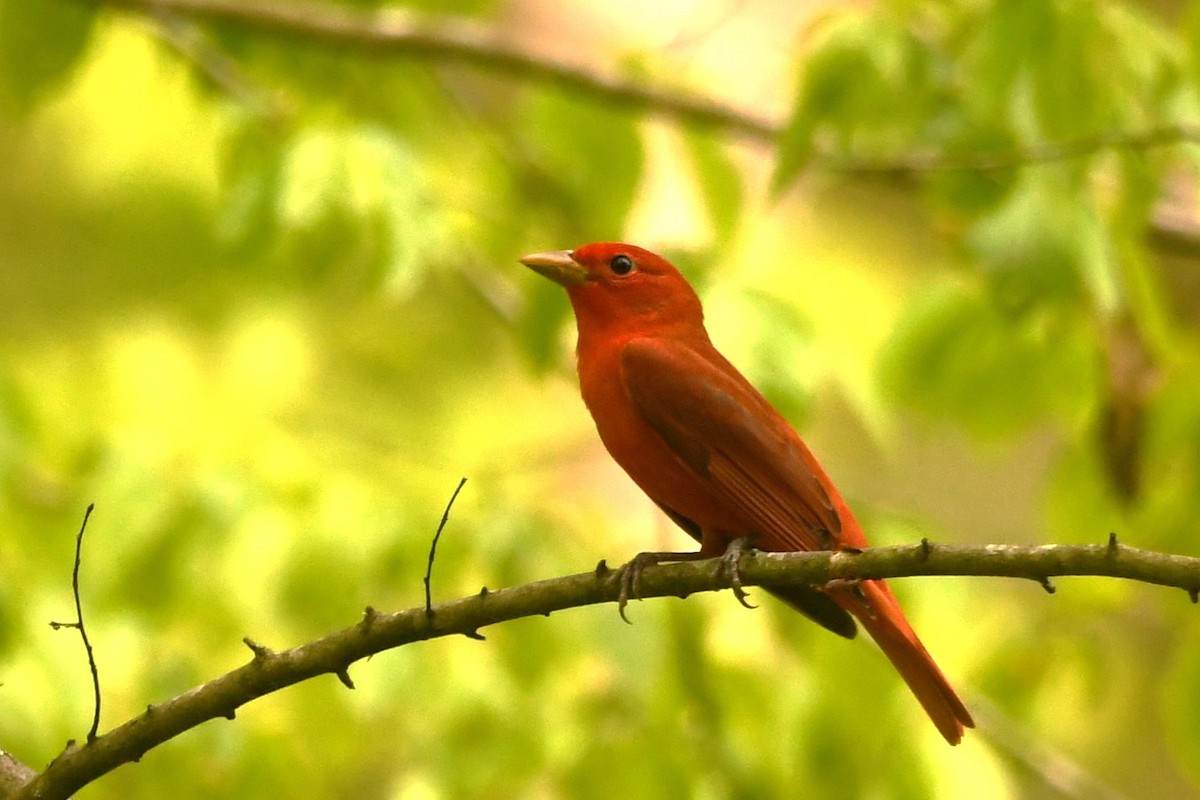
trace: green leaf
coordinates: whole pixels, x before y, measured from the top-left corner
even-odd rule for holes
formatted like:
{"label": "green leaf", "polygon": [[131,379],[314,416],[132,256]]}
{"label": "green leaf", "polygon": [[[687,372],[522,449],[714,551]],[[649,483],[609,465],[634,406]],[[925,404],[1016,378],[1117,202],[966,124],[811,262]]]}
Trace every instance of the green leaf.
{"label": "green leaf", "polygon": [[28,111],[67,81],[82,58],[90,42],[99,5],[71,0],[0,0],[0,101],[19,112]]}
{"label": "green leaf", "polygon": [[1061,172],[1044,168],[1025,172],[1015,190],[991,213],[978,220],[965,234],[966,250],[978,261],[989,281],[993,296],[1000,306],[1019,314],[1038,304],[1072,302],[1081,296],[1085,273],[1091,278],[1097,291],[1102,291],[1101,277],[1106,269],[1106,234],[1092,208],[1080,200],[1082,189],[1061,178]]}
{"label": "green leaf", "polygon": [[535,276],[526,283],[526,310],[519,320],[516,335],[521,352],[528,360],[532,368],[539,373],[544,372],[556,364],[561,340],[559,336],[563,324],[569,315],[570,306],[562,288],[548,280]]}
{"label": "green leaf", "polygon": [[1163,381],[1148,412],[1143,448],[1144,480],[1143,516],[1138,525],[1160,545],[1167,549],[1187,549],[1194,546],[1194,532],[1200,523],[1200,507],[1195,500],[1200,494],[1200,352],[1175,352],[1175,362]]}
{"label": "green leaf", "polygon": [[1162,681],[1159,695],[1161,712],[1169,734],[1166,738],[1174,756],[1175,766],[1192,781],[1193,785],[1200,786],[1200,766],[1194,756],[1196,752],[1200,752],[1200,644],[1195,637],[1180,637],[1176,658],[1166,679]]}
{"label": "green leaf", "polygon": [[260,254],[274,239],[278,229],[275,211],[279,198],[284,141],[256,119],[249,119],[234,127],[220,154],[221,185],[224,191],[215,227],[218,239],[231,249],[242,254]]}
{"label": "green leaf", "polygon": [[946,67],[926,39],[908,28],[903,20],[888,14],[846,14],[825,22],[815,38],[816,44],[804,60],[790,119],[780,136],[777,165],[772,180],[772,192],[776,195],[787,188],[807,165],[814,152],[845,153],[855,157],[880,158],[911,147],[913,142],[927,138],[927,129],[943,102]]}
{"label": "green leaf", "polygon": [[223,238],[237,249],[253,251],[269,247],[286,267],[314,277],[344,271],[369,284],[386,283],[393,292],[403,294],[412,291],[440,245],[446,229],[444,214],[432,203],[418,158],[401,139],[376,125],[330,124],[305,127],[282,141],[253,120],[232,136],[224,155],[223,170],[227,193],[217,229]]}
{"label": "green leaf", "polygon": [[785,192],[796,180],[808,165],[813,153],[813,139],[816,122],[798,102],[793,109],[792,115],[781,134],[778,145],[777,162],[771,178],[770,195],[776,199]]}
{"label": "green leaf", "polygon": [[988,4],[983,14],[966,16],[960,22],[964,42],[957,66],[963,91],[958,94],[966,114],[976,125],[1011,129],[1022,125],[1021,110],[1013,105],[1013,95],[1019,90],[1019,79],[1036,49],[1046,45],[1041,32],[1052,24],[1052,3],[1041,0],[1007,0]]}
{"label": "green leaf", "polygon": [[1046,309],[1014,318],[978,289],[950,283],[936,286],[903,317],[882,356],[880,366],[883,386],[898,402],[936,418],[953,421],[977,435],[990,438],[1012,435],[1052,415],[1072,421],[1087,411],[1098,382],[1093,339],[1085,323],[1060,310]]}
{"label": "green leaf", "polygon": [[828,22],[814,49],[802,62],[800,79],[790,118],[780,137],[777,163],[772,179],[772,194],[778,194],[787,188],[806,166],[814,151],[814,139],[822,125],[832,120],[843,124],[867,118],[877,88],[882,82],[878,64],[872,52],[873,41],[869,29],[869,17],[847,15]]}
{"label": "green leaf", "polygon": [[752,343],[750,351],[740,365],[755,385],[780,412],[795,425],[800,425],[809,412],[812,398],[804,383],[805,377],[802,367],[812,359],[812,322],[791,303],[767,292],[751,289],[746,292],[738,310],[744,326],[740,338]]}
{"label": "green leaf", "polygon": [[730,243],[737,228],[743,206],[744,194],[740,172],[723,146],[710,135],[700,132],[691,131],[685,134],[695,174],[719,245]]}
{"label": "green leaf", "polygon": [[1099,47],[1096,4],[1077,0],[1061,0],[1056,3],[1044,3],[1046,15],[1033,37],[1037,46],[1031,48],[1029,62],[1033,105],[1037,118],[1037,132],[1043,139],[1064,140],[1088,135],[1101,128],[1112,115],[1109,61],[1113,55]]}
{"label": "green leaf", "polygon": [[567,212],[572,226],[581,226],[575,234],[581,241],[613,240],[622,229],[641,182],[644,158],[641,136],[635,119],[570,94],[554,91],[531,93],[519,129],[524,133],[525,149],[530,160],[526,201],[531,204],[548,203],[558,206],[556,214]]}

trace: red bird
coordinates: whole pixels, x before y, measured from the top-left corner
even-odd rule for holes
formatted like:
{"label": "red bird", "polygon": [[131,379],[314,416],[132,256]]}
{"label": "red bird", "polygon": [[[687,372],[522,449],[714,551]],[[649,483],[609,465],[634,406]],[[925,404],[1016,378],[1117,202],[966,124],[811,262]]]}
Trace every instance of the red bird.
{"label": "red bird", "polygon": [[[676,523],[701,544],[697,554],[645,554],[652,561],[720,556],[743,539],[764,551],[857,550],[868,546],[864,533],[831,480],[787,421],[713,346],[706,331],[700,299],[679,272],[662,257],[630,244],[594,243],[569,251],[537,253],[519,261],[566,288],[578,326],[577,358],[581,392],[606,449],[631,478]],[[907,622],[890,588],[881,580],[868,580],[849,587],[771,589],[775,594],[824,627],[849,639],[857,633],[854,617],[869,631],[949,743],[958,744],[965,728],[974,726],[971,716]]]}

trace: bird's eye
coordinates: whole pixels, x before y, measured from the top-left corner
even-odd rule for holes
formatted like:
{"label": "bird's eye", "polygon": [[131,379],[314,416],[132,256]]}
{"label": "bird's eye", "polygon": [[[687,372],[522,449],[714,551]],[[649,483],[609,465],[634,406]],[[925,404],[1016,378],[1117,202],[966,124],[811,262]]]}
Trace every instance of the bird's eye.
{"label": "bird's eye", "polygon": [[632,260],[628,255],[620,254],[613,257],[610,262],[610,268],[613,273],[618,276],[624,276],[630,274],[634,269],[634,264]]}

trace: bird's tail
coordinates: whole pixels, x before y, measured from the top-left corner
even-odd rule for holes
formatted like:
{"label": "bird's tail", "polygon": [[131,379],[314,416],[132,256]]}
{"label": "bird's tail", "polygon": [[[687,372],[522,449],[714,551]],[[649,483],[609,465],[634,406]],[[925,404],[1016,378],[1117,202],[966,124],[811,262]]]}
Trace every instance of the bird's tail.
{"label": "bird's tail", "polygon": [[859,583],[859,591],[840,590],[832,593],[843,606],[854,614],[898,671],[941,733],[952,746],[960,743],[965,727],[974,727],[973,719],[907,621],[896,599],[884,581],[869,580]]}

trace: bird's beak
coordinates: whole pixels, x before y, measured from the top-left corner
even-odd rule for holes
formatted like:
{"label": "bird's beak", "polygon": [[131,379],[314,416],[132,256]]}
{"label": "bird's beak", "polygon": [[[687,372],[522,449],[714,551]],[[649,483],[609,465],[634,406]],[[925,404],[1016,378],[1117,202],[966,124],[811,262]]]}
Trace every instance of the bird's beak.
{"label": "bird's beak", "polygon": [[553,251],[528,255],[519,259],[520,263],[563,286],[581,285],[589,280],[589,275],[586,268],[573,259],[573,251]]}

